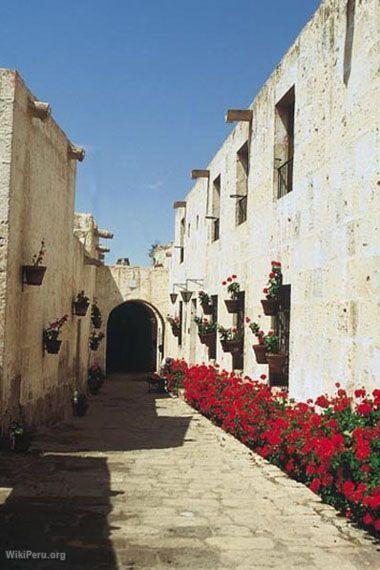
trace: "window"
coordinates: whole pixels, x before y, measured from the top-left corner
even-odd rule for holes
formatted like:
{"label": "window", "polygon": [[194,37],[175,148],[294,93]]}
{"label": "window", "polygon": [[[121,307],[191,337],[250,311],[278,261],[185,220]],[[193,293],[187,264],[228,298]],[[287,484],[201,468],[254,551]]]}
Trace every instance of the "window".
{"label": "window", "polygon": [[277,315],[273,317],[272,326],[275,334],[279,336],[279,352],[287,355],[286,362],[282,373],[270,373],[269,378],[269,382],[271,386],[275,386],[288,387],[289,365],[289,347],[290,325],[291,295],[291,285],[282,285],[279,294],[279,310]]}
{"label": "window", "polygon": [[212,209],[212,216],[214,217],[212,229],[212,238],[211,236],[212,241],[217,241],[220,236],[220,208],[221,186],[221,176],[219,175],[213,182]]}
{"label": "window", "polygon": [[248,140],[240,149],[237,154],[236,167],[236,225],[239,225],[245,222],[247,218],[247,205],[248,183],[249,161],[249,157]]}
{"label": "window", "polygon": [[275,165],[277,173],[277,198],[281,198],[293,190],[293,166],[294,144],[294,128],[295,106],[295,90],[293,86],[280,101],[276,106],[275,123]]}

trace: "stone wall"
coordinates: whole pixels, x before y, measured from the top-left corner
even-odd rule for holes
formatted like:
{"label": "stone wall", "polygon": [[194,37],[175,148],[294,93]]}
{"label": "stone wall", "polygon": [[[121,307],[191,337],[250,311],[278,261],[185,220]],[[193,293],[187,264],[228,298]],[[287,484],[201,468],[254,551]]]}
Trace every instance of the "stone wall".
{"label": "stone wall", "polygon": [[[96,278],[96,295],[97,303],[102,313],[103,328],[106,335],[109,315],[114,308],[127,301],[141,301],[153,309],[157,320],[158,328],[158,334],[157,345],[163,344],[163,355],[169,354],[170,344],[173,339],[170,328],[166,324],[166,317],[169,311],[168,282],[168,270],[163,267],[146,267],[115,265],[98,267]],[[104,369],[106,366],[106,355],[107,335],[94,357]],[[157,350],[157,368],[159,366],[162,355]]]}
{"label": "stone wall", "polygon": [[[89,214],[76,219],[77,223],[89,237],[87,245],[73,235],[76,162],[68,157],[68,139],[51,117],[43,121],[32,116],[28,106],[34,98],[15,71],[0,70],[1,121],[0,151],[1,207],[1,243],[0,304],[1,392],[3,427],[23,413],[27,422],[35,424],[60,418],[71,412],[71,398],[75,388],[84,386],[87,375],[90,316],[80,319],[72,315],[72,300],[80,290],[84,290],[89,297],[93,298],[95,283],[95,267],[89,264],[89,258],[96,256],[95,223]],[[48,267],[41,287],[22,284],[22,265],[31,263],[32,255],[39,251],[41,239],[45,240],[47,250],[44,263]],[[48,355],[42,348],[42,331],[47,324],[68,313],[69,319],[63,330],[61,350],[58,355]]]}
{"label": "stone wall", "polygon": [[[175,245],[184,245],[184,261],[180,264],[180,249],[173,249],[170,283],[183,283],[190,278],[204,279],[203,289],[219,297],[219,322],[228,327],[232,321],[222,302],[226,295],[221,283],[224,278],[235,272],[246,295],[246,314],[255,319],[262,314],[260,301],[272,258],[283,262],[284,284],[291,284],[290,361],[289,387],[292,397],[304,398],[333,390],[337,380],[350,389],[360,385],[374,387],[379,374],[379,240],[378,233],[379,197],[378,161],[379,151],[379,40],[380,6],[376,0],[357,2],[353,21],[347,26],[346,1],[326,0],[287,53],[250,106],[253,112],[252,123],[240,122],[208,165],[211,180],[199,179],[183,203],[175,203]],[[295,138],[293,191],[277,200],[276,158],[281,151],[281,131],[275,106],[294,85],[295,89]],[[248,214],[246,222],[236,227],[235,214],[237,167],[236,153],[249,140]],[[174,343],[175,355],[198,362],[207,360],[207,350],[199,343],[191,315],[195,307],[192,301],[183,305],[184,315],[182,348]],[[211,221],[204,216],[212,213],[212,182],[220,174],[222,179],[220,229],[220,240],[211,242]],[[254,376],[267,372],[266,366],[256,364],[251,346],[255,339],[250,331],[245,331],[245,372]],[[222,352],[218,342],[217,361],[226,368],[232,368],[231,355]],[[261,316],[262,327],[267,331],[271,326],[270,317]],[[179,297],[171,312],[179,312]],[[184,217],[186,232],[181,234],[181,221]],[[195,283],[189,283],[190,289],[199,289]]]}

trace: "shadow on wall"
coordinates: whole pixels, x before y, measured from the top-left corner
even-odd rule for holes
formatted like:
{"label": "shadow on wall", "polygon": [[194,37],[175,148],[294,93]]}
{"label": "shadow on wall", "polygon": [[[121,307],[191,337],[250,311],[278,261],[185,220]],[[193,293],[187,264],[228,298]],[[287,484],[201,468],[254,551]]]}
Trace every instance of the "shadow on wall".
{"label": "shadow on wall", "polygon": [[[118,532],[126,518],[133,520],[133,507],[124,496],[128,474],[128,461],[134,460],[135,454],[116,454],[106,457],[90,457],[91,452],[124,452],[147,449],[163,449],[182,446],[192,416],[181,417],[160,415],[160,404],[166,396],[148,392],[143,377],[115,376],[105,384],[101,393],[91,401],[88,415],[42,432],[35,443],[31,454],[21,455],[9,454],[0,461],[0,487],[13,489],[11,493],[0,509],[0,568],[34,568],[51,570],[57,568],[106,568],[112,570],[118,567],[110,536],[116,537],[118,551],[124,550],[126,559],[122,563],[131,564],[149,554],[154,562],[157,552],[146,553],[143,546],[135,544]],[[7,549],[25,551],[66,553],[66,561],[19,560],[11,562],[4,558]],[[113,474],[113,484],[111,492],[109,465]],[[108,521],[112,511],[112,527]],[[136,481],[130,478],[132,488]],[[76,455],[86,451],[86,456]],[[155,493],[153,482],[152,497]]]}

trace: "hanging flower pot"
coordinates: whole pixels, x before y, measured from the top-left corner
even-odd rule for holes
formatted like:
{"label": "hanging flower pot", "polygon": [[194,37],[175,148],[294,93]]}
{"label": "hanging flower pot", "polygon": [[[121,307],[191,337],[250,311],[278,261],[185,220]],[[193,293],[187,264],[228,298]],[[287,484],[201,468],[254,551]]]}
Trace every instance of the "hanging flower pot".
{"label": "hanging flower pot", "polygon": [[199,298],[203,313],[206,315],[212,315],[213,310],[212,301],[209,295],[203,291],[198,292],[198,298]]}
{"label": "hanging flower pot", "polygon": [[265,299],[261,300],[261,302],[265,316],[273,316],[277,315],[279,306],[278,300],[275,298],[267,298],[269,299]]}
{"label": "hanging flower pot", "polygon": [[237,339],[239,340],[221,340],[221,342],[222,348],[224,352],[228,352],[232,354],[241,354],[243,349],[243,343],[241,339]]}
{"label": "hanging flower pot", "polygon": [[180,327],[175,325],[173,325],[172,328],[172,332],[174,336],[178,338],[180,335]]}
{"label": "hanging flower pot", "polygon": [[68,318],[68,315],[64,315],[63,317],[49,324],[47,328],[43,329],[43,345],[45,350],[50,354],[56,354],[59,352],[62,342],[59,338],[62,326],[65,324]]}
{"label": "hanging flower pot", "polygon": [[89,368],[88,373],[88,388],[91,395],[97,395],[105,380],[105,376],[102,370],[99,365],[95,364]]}
{"label": "hanging flower pot", "polygon": [[46,270],[46,266],[28,265],[25,265],[23,268],[24,282],[29,285],[41,286],[43,280]]}
{"label": "hanging flower pot", "polygon": [[236,313],[239,311],[240,305],[239,300],[234,299],[230,299],[230,300],[224,300],[228,313]]}
{"label": "hanging flower pot", "polygon": [[43,280],[46,270],[46,266],[41,265],[46,251],[45,246],[44,240],[42,240],[39,252],[32,257],[32,265],[23,265],[23,282],[29,285],[39,286],[42,284]]}
{"label": "hanging flower pot", "polygon": [[267,351],[265,344],[257,344],[252,346],[253,349],[255,354],[257,364],[267,364],[267,359],[266,355]]}
{"label": "hanging flower pot", "polygon": [[90,349],[95,352],[98,348],[101,341],[104,337],[104,333],[101,332],[97,333],[93,331],[90,336],[89,339],[89,343]]}
{"label": "hanging flower pot", "polygon": [[73,302],[73,304],[74,314],[78,316],[84,316],[88,313],[87,312],[90,302],[89,297],[85,296],[84,291],[81,291],[77,296],[77,297]]}
{"label": "hanging flower pot", "polygon": [[88,408],[88,404],[86,395],[82,393],[76,391],[74,392],[73,403],[73,415],[79,417],[83,417],[86,413]]}
{"label": "hanging flower pot", "polygon": [[201,303],[202,310],[205,315],[212,315],[213,311],[213,307],[212,304],[206,303]]}
{"label": "hanging flower pot", "polygon": [[211,332],[209,333],[198,333],[199,337],[201,343],[206,345],[208,346],[212,345],[215,341],[215,332]]}
{"label": "hanging flower pot", "polygon": [[94,329],[99,329],[101,328],[102,320],[102,315],[100,310],[98,306],[97,305],[95,298],[91,308],[91,322]]}
{"label": "hanging flower pot", "polygon": [[266,355],[268,366],[269,364],[269,370],[274,373],[282,373],[286,362],[287,355],[282,353],[267,353]]}
{"label": "hanging flower pot", "polygon": [[238,300],[238,296],[240,292],[240,284],[236,281],[237,277],[236,275],[232,275],[222,282],[222,286],[227,286],[227,291],[230,295],[231,299],[225,301],[226,308],[229,313],[238,313],[240,306],[240,301]]}
{"label": "hanging flower pot", "polygon": [[281,288],[282,282],[283,277],[282,276],[281,263],[277,261],[272,261],[267,286],[263,289],[263,293],[266,295],[266,299],[261,300],[262,307],[265,315],[270,316],[275,316],[278,312],[279,307],[278,296]]}
{"label": "hanging flower pot", "polygon": [[167,315],[167,319],[171,327],[173,335],[176,337],[179,337],[180,335],[180,320],[178,316],[173,317],[169,315]]}
{"label": "hanging flower pot", "polygon": [[174,304],[175,303],[178,296],[178,294],[173,292],[174,293],[170,293],[170,299],[172,304]]}
{"label": "hanging flower pot", "polygon": [[32,435],[21,422],[12,422],[9,429],[9,447],[10,451],[19,452],[27,452],[32,442]]}
{"label": "hanging flower pot", "polygon": [[181,296],[184,302],[187,303],[189,302],[192,296],[193,292],[188,290],[182,290],[181,292]]}
{"label": "hanging flower pot", "polygon": [[56,339],[48,339],[44,341],[44,345],[46,350],[49,354],[58,354],[61,346],[62,340]]}

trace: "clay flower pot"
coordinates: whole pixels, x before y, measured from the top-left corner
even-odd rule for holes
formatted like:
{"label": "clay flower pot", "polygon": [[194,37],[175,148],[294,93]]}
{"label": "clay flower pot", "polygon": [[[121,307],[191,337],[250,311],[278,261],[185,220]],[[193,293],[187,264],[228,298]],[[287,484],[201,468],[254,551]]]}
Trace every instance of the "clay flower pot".
{"label": "clay flower pot", "polygon": [[258,345],[253,345],[252,347],[255,353],[256,361],[257,363],[262,364],[267,364],[267,359],[266,355],[267,351],[265,344],[256,344]]}
{"label": "clay flower pot", "polygon": [[30,433],[24,430],[23,434],[10,436],[9,445],[10,450],[16,452],[27,452],[32,442],[32,437]]}
{"label": "clay flower pot", "polygon": [[89,305],[89,301],[85,300],[86,301],[75,301],[73,302],[74,314],[78,316],[86,316]]}
{"label": "clay flower pot", "polygon": [[209,332],[211,333],[207,333],[201,334],[203,333],[198,333],[200,340],[201,343],[206,345],[208,346],[212,345],[215,341],[215,333],[213,332]]}
{"label": "clay flower pot", "polygon": [[282,373],[286,361],[287,355],[282,353],[272,354],[274,353],[267,353],[266,355],[268,366],[269,364],[269,370],[274,373]]}
{"label": "clay flower pot", "polygon": [[58,354],[59,351],[61,346],[62,340],[56,339],[48,339],[44,340],[44,346],[46,351],[50,354]]}
{"label": "clay flower pot", "polygon": [[267,316],[273,316],[277,315],[278,311],[278,300],[274,298],[268,298],[270,299],[265,299],[261,300],[262,307],[263,307],[264,314]]}
{"label": "clay flower pot", "polygon": [[235,299],[228,299],[230,300],[225,300],[225,303],[228,313],[236,313],[239,311],[240,305],[239,301]]}
{"label": "clay flower pot", "polygon": [[42,284],[43,280],[46,270],[46,266],[34,265],[24,265],[23,270],[24,280],[26,284],[31,285],[39,286]]}
{"label": "clay flower pot", "polygon": [[202,310],[205,315],[212,315],[213,309],[212,304],[206,303],[201,303]]}
{"label": "clay flower pot", "polygon": [[242,353],[243,345],[242,340],[222,340],[221,342],[222,348],[224,352],[229,352],[232,354],[240,354]]}
{"label": "clay flower pot", "polygon": [[175,337],[179,337],[180,335],[180,330],[179,326],[172,326],[172,332]]}
{"label": "clay flower pot", "polygon": [[82,417],[86,414],[88,407],[87,397],[83,394],[75,394],[73,400],[73,415],[75,416]]}

